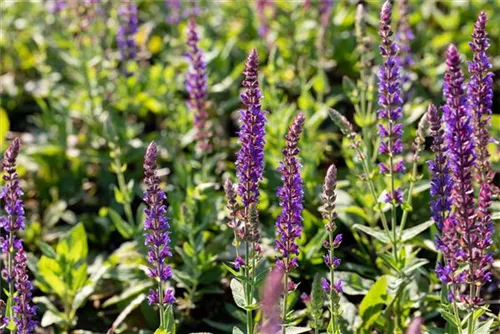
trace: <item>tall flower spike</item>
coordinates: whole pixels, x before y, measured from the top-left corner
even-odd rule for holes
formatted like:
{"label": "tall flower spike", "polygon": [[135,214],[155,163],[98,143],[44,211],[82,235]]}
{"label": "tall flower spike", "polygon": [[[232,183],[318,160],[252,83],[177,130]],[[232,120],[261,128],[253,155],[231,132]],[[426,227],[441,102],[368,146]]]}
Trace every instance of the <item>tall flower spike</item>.
{"label": "tall flower spike", "polygon": [[239,142],[241,147],[237,155],[236,167],[237,177],[239,182],[238,187],[238,193],[241,198],[244,210],[242,219],[248,224],[250,220],[250,214],[251,208],[259,203],[259,182],[263,179],[264,161],[264,155],[266,112],[262,110],[260,101],[261,97],[258,80],[258,57],[256,51],[253,49],[248,58],[244,74],[245,78],[242,84],[244,91],[241,95],[241,99],[245,107],[240,113],[240,121]]}
{"label": "tall flower spike", "polygon": [[400,51],[397,57],[397,60],[402,69],[401,82],[402,86],[405,86],[410,80],[409,69],[414,63],[411,50],[410,43],[414,39],[414,35],[410,25],[408,16],[410,12],[409,1],[407,0],[398,0],[399,10],[399,18],[398,31],[396,35]]}
{"label": "tall flower spike", "polygon": [[[135,59],[137,50],[135,39],[135,35],[138,31],[138,26],[137,7],[135,3],[130,1],[127,1],[120,6],[118,13],[121,23],[117,35],[117,44],[120,54],[120,60],[125,62],[126,61]],[[125,73],[128,75],[131,73]]]}
{"label": "tall flower spike", "polygon": [[474,26],[474,30],[472,35],[473,40],[470,44],[473,54],[473,59],[469,64],[469,70],[471,77],[468,87],[469,91],[470,105],[472,110],[474,122],[474,136],[476,147],[476,175],[480,185],[480,189],[477,213],[479,239],[477,243],[477,247],[481,254],[480,262],[477,275],[479,280],[484,281],[489,280],[490,273],[487,270],[488,263],[490,258],[486,251],[492,244],[493,225],[491,215],[490,207],[492,203],[492,186],[493,174],[489,160],[488,145],[491,139],[489,134],[493,92],[493,75],[487,53],[489,46],[489,41],[486,30],[487,17],[485,12],[481,12]]}
{"label": "tall flower spike", "polygon": [[2,276],[9,283],[9,291],[14,297],[13,309],[14,313],[14,320],[17,326],[18,333],[32,333],[37,323],[34,319],[36,315],[36,306],[32,305],[31,296],[33,287],[29,279],[22,240],[18,238],[16,234],[24,229],[25,225],[25,213],[22,198],[23,193],[19,184],[19,177],[16,170],[16,162],[20,149],[21,144],[19,138],[15,138],[5,152],[2,165],[5,173],[2,178],[5,182],[5,186],[0,192],[0,198],[5,201],[4,209],[6,216],[0,217],[0,227],[4,232],[2,237],[0,237],[2,253],[6,254],[6,265],[2,272]]}
{"label": "tall flower spike", "polygon": [[272,15],[274,15],[275,8],[275,4],[273,0],[256,0],[256,7],[257,15],[259,22],[259,26],[258,31],[260,36],[266,38],[270,30],[268,17],[267,16],[269,12],[272,12]]}
{"label": "tall flower spike", "polygon": [[194,113],[195,140],[197,141],[197,151],[204,152],[211,150],[210,140],[211,136],[207,123],[208,117],[207,104],[208,91],[207,82],[206,63],[204,59],[203,51],[198,46],[199,40],[195,18],[192,16],[189,22],[187,35],[188,37],[187,44],[189,48],[187,55],[190,65],[187,75],[186,82],[186,87],[189,94],[189,106]]}
{"label": "tall flower spike", "polygon": [[33,285],[29,279],[27,265],[27,260],[23,248],[20,248],[17,252],[15,259],[15,286],[17,293],[14,298],[15,323],[17,328],[17,333],[27,334],[29,333],[33,333],[37,324],[35,320],[37,307],[32,304],[32,297]]}
{"label": "tall flower spike", "polygon": [[156,173],[158,152],[156,142],[151,142],[147,149],[144,160],[144,181],[147,186],[144,196],[144,201],[147,205],[145,211],[146,219],[144,224],[145,236],[145,245],[148,247],[149,277],[156,279],[158,282],[158,288],[150,291],[148,298],[149,304],[156,304],[163,308],[164,304],[173,304],[175,300],[172,289],[165,290],[164,284],[172,277],[172,267],[166,264],[166,258],[172,256],[171,250],[169,245],[170,241],[169,223],[166,214],[167,208],[165,203],[167,198],[165,193],[160,189],[160,180]]}
{"label": "tall flower spike", "polygon": [[327,221],[326,225],[326,229],[328,233],[328,238],[323,244],[327,252],[324,256],[324,261],[329,270],[329,275],[328,279],[322,277],[322,286],[324,291],[328,294],[329,302],[329,306],[331,317],[331,323],[333,326],[333,331],[337,333],[337,319],[340,314],[339,295],[342,291],[342,281],[340,280],[335,281],[335,269],[340,265],[341,261],[340,259],[334,256],[335,249],[339,247],[342,241],[342,234],[333,235],[336,229],[335,220],[337,216],[335,208],[336,194],[335,190],[337,181],[337,170],[334,164],[332,164],[327,171],[327,172],[324,182],[323,191],[321,198],[323,205],[322,217]]}
{"label": "tall flower spike", "polygon": [[282,211],[277,220],[276,225],[277,230],[276,235],[276,249],[281,253],[282,258],[277,260],[277,264],[280,269],[287,273],[298,266],[296,255],[298,255],[298,250],[297,239],[300,238],[302,231],[303,189],[303,182],[301,178],[300,171],[301,166],[298,157],[299,152],[298,143],[304,126],[305,118],[303,113],[299,113],[294,120],[286,136],[286,146],[282,151],[284,158],[280,163],[278,170],[281,174],[281,178],[283,185],[277,189],[277,193]]}
{"label": "tall flower spike", "polygon": [[432,199],[430,203],[433,220],[435,221],[439,229],[442,229],[444,221],[450,214],[451,210],[451,198],[452,182],[446,154],[446,148],[444,144],[444,131],[442,128],[442,121],[437,108],[431,104],[428,108],[428,117],[430,125],[430,135],[433,137],[432,150],[435,155],[433,160],[428,161],[430,171],[432,175],[430,192]]}
{"label": "tall flower spike", "polygon": [[[379,34],[382,38],[382,43],[380,47],[380,51],[384,61],[378,72],[379,84],[378,90],[379,96],[378,104],[379,102],[378,118],[382,121],[379,125],[379,134],[382,139],[379,148],[380,153],[388,155],[389,159],[389,167],[384,163],[380,163],[380,172],[392,176],[397,173],[405,173],[404,163],[401,161],[394,161],[396,157],[402,153],[403,147],[402,139],[403,131],[403,125],[397,121],[402,118],[402,105],[400,81],[400,66],[396,59],[398,48],[391,38],[393,34],[390,25],[391,25],[392,7],[388,0],[383,5],[380,15],[380,25]],[[402,203],[402,192],[400,188],[391,190],[386,199],[386,202]]]}
{"label": "tall flower spike", "polygon": [[[457,221],[457,228],[460,238],[461,253],[456,257],[469,267],[465,278],[471,290],[471,295],[475,296],[476,286],[480,286],[489,277],[485,277],[485,266],[483,266],[481,253],[478,249],[480,227],[476,216],[472,173],[475,163],[474,143],[472,139],[471,113],[468,105],[465,90],[463,73],[460,68],[461,59],[457,49],[454,45],[450,45],[447,52],[447,70],[444,83],[444,92],[446,99],[446,104],[443,108],[446,125],[446,141],[448,148],[449,164],[453,180],[453,205],[455,209],[454,213]],[[479,298],[466,298],[467,303],[474,304],[479,303]]]}

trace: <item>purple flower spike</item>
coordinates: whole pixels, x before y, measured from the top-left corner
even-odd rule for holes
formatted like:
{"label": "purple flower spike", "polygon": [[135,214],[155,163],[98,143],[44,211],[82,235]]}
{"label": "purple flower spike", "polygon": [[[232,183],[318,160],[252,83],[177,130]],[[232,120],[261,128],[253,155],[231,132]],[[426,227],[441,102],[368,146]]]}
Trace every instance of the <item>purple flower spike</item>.
{"label": "purple flower spike", "polygon": [[13,308],[15,313],[15,321],[17,329],[17,333],[33,333],[37,324],[35,320],[37,307],[32,304],[32,297],[33,285],[29,279],[27,267],[27,260],[23,248],[20,248],[17,252],[15,259],[15,287],[17,291],[17,295],[14,298],[14,304]]}
{"label": "purple flower spike", "polygon": [[298,266],[296,255],[298,255],[299,251],[297,240],[301,237],[302,229],[303,191],[303,182],[301,178],[300,171],[301,165],[297,156],[300,151],[298,145],[299,139],[304,127],[305,117],[303,113],[299,113],[294,120],[286,136],[286,146],[282,151],[284,158],[280,163],[278,170],[281,174],[281,179],[284,185],[277,189],[277,194],[279,198],[282,211],[277,220],[276,225],[277,230],[276,237],[276,249],[282,254],[282,259],[277,260],[278,267],[284,271],[289,272]]}
{"label": "purple flower spike", "polygon": [[432,174],[431,187],[430,192],[432,199],[430,203],[433,219],[436,223],[439,229],[441,230],[445,219],[450,215],[451,209],[451,198],[452,182],[446,154],[446,148],[444,145],[444,131],[442,128],[442,121],[437,109],[434,105],[430,104],[428,110],[428,117],[430,125],[430,133],[433,138],[432,151],[434,152],[435,156],[434,160],[428,161],[429,169]]}
{"label": "purple flower spike", "polygon": [[156,279],[160,287],[156,290],[151,290],[148,299],[151,304],[156,304],[173,303],[175,299],[171,290],[164,291],[163,286],[172,276],[172,268],[166,264],[167,257],[172,256],[171,250],[169,246],[170,239],[169,224],[166,214],[167,208],[165,203],[167,198],[165,193],[160,188],[160,178],[156,175],[157,163],[157,147],[155,142],[151,142],[147,149],[144,160],[144,181],[147,186],[144,196],[144,201],[147,205],[145,211],[146,219],[144,224],[145,236],[145,243],[148,248],[149,276]]}
{"label": "purple flower spike", "polygon": [[484,282],[489,280],[490,274],[487,270],[491,257],[486,251],[492,244],[493,225],[491,217],[490,207],[492,203],[492,188],[493,174],[489,160],[489,153],[487,147],[491,139],[489,134],[493,92],[493,75],[487,53],[489,46],[489,41],[486,30],[487,18],[485,13],[481,12],[474,26],[474,30],[472,35],[473,40],[470,44],[473,54],[473,59],[469,64],[469,70],[471,77],[468,88],[471,110],[475,125],[474,130],[474,136],[476,147],[476,175],[480,185],[477,215],[477,233],[478,237],[476,246],[480,254],[478,260],[479,264],[474,277],[480,282]]}
{"label": "purple flower spike", "polygon": [[264,155],[266,112],[262,110],[260,101],[261,97],[258,80],[258,57],[256,51],[253,49],[248,58],[244,74],[245,78],[242,84],[245,90],[241,95],[242,101],[246,108],[240,111],[240,121],[239,142],[241,146],[240,151],[238,152],[236,164],[237,177],[239,181],[238,188],[238,193],[242,200],[242,203],[245,210],[243,219],[248,222],[250,218],[250,208],[259,204],[259,182],[262,180],[264,167]]}
{"label": "purple flower spike", "polygon": [[[380,25],[379,34],[382,38],[382,43],[380,47],[380,51],[384,61],[378,72],[379,85],[378,89],[379,97],[378,101],[380,109],[378,111],[378,118],[382,121],[386,121],[379,125],[379,134],[382,139],[379,149],[380,154],[384,154],[389,156],[391,161],[398,155],[402,153],[403,149],[402,141],[403,129],[402,125],[398,121],[403,117],[401,108],[402,104],[400,74],[400,66],[396,58],[398,53],[398,48],[391,38],[393,34],[391,27],[392,7],[389,1],[385,1],[380,14]],[[391,169],[385,164],[380,165],[380,172],[386,174],[403,173],[405,169],[403,162],[398,162],[396,166]],[[391,200],[398,200],[397,195],[400,193],[390,194]]]}
{"label": "purple flower spike", "polygon": [[[6,215],[0,217],[0,226],[4,232],[2,237],[0,237],[2,252],[14,254],[22,248],[22,240],[16,236],[17,232],[24,230],[25,224],[25,213],[22,198],[23,193],[19,184],[19,177],[16,171],[16,160],[20,150],[20,142],[19,138],[15,138],[5,152],[2,165],[5,173],[2,178],[5,182],[5,186],[0,193],[0,199],[4,199],[4,210]],[[7,282],[12,282],[15,277],[15,271],[12,265],[6,265],[2,271],[2,275]]]}
{"label": "purple flower spike", "polygon": [[[13,319],[16,324],[18,333],[33,333],[37,323],[34,319],[36,315],[36,306],[34,306],[31,299],[33,287],[29,279],[26,260],[22,240],[15,235],[24,229],[25,225],[25,213],[22,198],[23,193],[19,184],[19,177],[16,170],[16,161],[20,151],[20,147],[21,143],[19,138],[15,138],[6,151],[3,158],[2,166],[5,173],[2,178],[5,182],[5,186],[0,192],[0,198],[5,202],[4,209],[6,215],[0,217],[0,228],[4,229],[0,239],[2,252],[6,255],[6,264],[2,272],[2,276],[9,284],[11,289],[15,288],[15,293],[13,307],[14,312]],[[4,321],[10,321],[5,316]]]}
{"label": "purple flower spike", "polygon": [[186,80],[186,87],[189,94],[189,107],[194,111],[194,127],[196,131],[195,136],[197,143],[197,150],[201,152],[211,151],[210,139],[212,134],[209,132],[207,120],[208,119],[207,102],[208,92],[207,81],[206,64],[203,52],[198,45],[199,41],[199,37],[197,32],[196,21],[193,16],[189,22],[187,35],[188,39],[187,44],[189,48],[187,55],[190,65]]}
{"label": "purple flower spike", "polygon": [[[122,23],[122,24],[119,28],[117,35],[117,45],[120,52],[120,60],[124,62],[135,59],[137,51],[135,39],[135,35],[138,31],[138,26],[137,7],[135,3],[131,2],[126,2],[118,9],[118,14]],[[130,75],[130,72],[125,74]]]}

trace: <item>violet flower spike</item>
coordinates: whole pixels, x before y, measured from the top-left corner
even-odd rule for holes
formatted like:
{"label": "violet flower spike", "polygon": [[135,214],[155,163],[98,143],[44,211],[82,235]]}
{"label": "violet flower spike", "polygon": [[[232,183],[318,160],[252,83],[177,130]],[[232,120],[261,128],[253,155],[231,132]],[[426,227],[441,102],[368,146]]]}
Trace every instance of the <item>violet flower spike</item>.
{"label": "violet flower spike", "polygon": [[190,65],[186,79],[186,88],[189,94],[189,106],[192,110],[194,114],[195,139],[197,143],[196,147],[199,152],[205,152],[210,151],[212,147],[210,143],[210,139],[212,135],[209,130],[209,126],[207,122],[209,114],[207,110],[208,106],[207,100],[208,96],[206,65],[203,52],[199,47],[199,37],[197,32],[196,21],[194,17],[189,20],[187,36],[188,36],[187,44],[189,48],[187,55]]}
{"label": "violet flower spike", "polygon": [[299,252],[297,241],[301,236],[302,232],[303,188],[303,182],[300,173],[301,165],[297,156],[300,151],[298,144],[300,137],[304,127],[305,118],[303,113],[299,113],[294,120],[286,136],[286,146],[282,151],[284,158],[280,163],[278,170],[281,174],[281,178],[283,185],[277,189],[277,193],[282,211],[277,220],[276,225],[276,249],[281,253],[282,258],[277,260],[277,266],[287,274],[299,265],[296,257]]}
{"label": "violet flower spike", "polygon": [[166,258],[172,256],[171,250],[169,245],[170,241],[169,222],[166,216],[166,194],[160,189],[160,180],[156,173],[158,149],[155,142],[151,142],[147,149],[144,160],[144,181],[147,186],[144,196],[144,201],[147,205],[145,211],[146,219],[144,224],[145,236],[145,244],[148,248],[148,261],[150,264],[148,276],[158,281],[158,288],[150,291],[148,298],[149,304],[157,304],[160,308],[162,314],[165,304],[172,304],[176,301],[171,289],[164,290],[164,285],[172,276],[172,267],[166,264]]}
{"label": "violet flower spike", "polygon": [[461,253],[456,256],[470,268],[465,274],[465,280],[469,285],[471,298],[463,296],[464,301],[474,306],[482,300],[476,294],[476,290],[490,278],[486,268],[492,260],[491,255],[482,254],[481,250],[484,236],[480,235],[482,231],[481,224],[476,215],[472,172],[476,161],[474,140],[471,140],[473,135],[471,110],[467,102],[463,74],[460,68],[461,60],[458,51],[453,44],[448,48],[446,64],[448,68],[445,77],[444,93],[446,98],[446,104],[443,109],[446,123],[446,137],[449,159],[449,165],[452,173],[453,183],[453,205],[455,209],[454,213],[457,221],[457,227],[460,237]]}
{"label": "violet flower spike", "polygon": [[32,298],[33,285],[29,279],[28,273],[26,256],[22,247],[17,252],[15,259],[15,286],[17,293],[14,298],[14,304],[13,308],[15,315],[14,319],[16,325],[17,333],[26,334],[33,333],[37,324],[35,319],[36,315],[37,306],[33,305]]}
{"label": "violet flower spike", "polygon": [[476,178],[478,179],[480,187],[477,214],[478,225],[477,230],[479,237],[477,241],[477,247],[480,252],[479,266],[477,276],[482,281],[490,281],[490,274],[487,270],[491,256],[487,253],[487,249],[492,245],[493,225],[490,208],[492,203],[492,184],[494,174],[491,169],[491,164],[489,161],[488,145],[491,140],[489,132],[490,126],[490,120],[492,112],[493,84],[493,78],[494,74],[490,71],[492,66],[488,58],[487,51],[489,47],[489,41],[486,30],[487,17],[485,12],[481,12],[474,26],[474,30],[472,35],[473,40],[470,44],[473,54],[473,59],[469,64],[469,70],[471,77],[468,88],[471,110],[473,114],[474,124],[474,138],[476,145]]}
{"label": "violet flower spike", "polygon": [[324,182],[323,191],[321,198],[323,204],[322,213],[323,218],[327,221],[326,228],[328,235],[328,240],[325,239],[324,246],[328,253],[324,255],[324,261],[329,270],[329,278],[327,279],[323,278],[321,283],[324,291],[328,294],[329,302],[329,307],[334,328],[334,332],[336,332],[338,315],[340,315],[339,295],[342,291],[342,281],[340,280],[335,281],[335,269],[340,266],[341,260],[334,256],[335,249],[339,247],[342,241],[342,234],[333,235],[336,229],[335,220],[337,216],[335,204],[336,199],[337,167],[333,164],[328,169]]}
{"label": "violet flower spike", "polygon": [[[2,253],[6,254],[6,263],[5,267],[2,271],[2,275],[9,285],[9,295],[14,296],[13,311],[13,315],[17,328],[17,333],[33,333],[37,323],[34,319],[36,315],[36,306],[33,305],[31,298],[33,287],[29,279],[26,261],[22,241],[15,235],[24,229],[25,225],[25,213],[22,198],[23,193],[19,184],[19,177],[16,170],[16,162],[20,149],[21,144],[19,138],[15,138],[6,151],[4,155],[2,165],[5,173],[2,178],[5,182],[5,187],[0,190],[0,198],[5,202],[4,206],[5,216],[0,217],[0,227],[4,232],[4,236],[0,237]],[[3,321],[10,321],[5,316]]]}
{"label": "violet flower spike", "polygon": [[451,197],[452,186],[453,186],[447,159],[445,143],[444,142],[444,131],[442,127],[442,121],[437,109],[434,105],[430,104],[428,110],[430,129],[430,133],[433,138],[433,142],[431,148],[435,156],[433,160],[428,161],[429,169],[432,175],[430,193],[432,198],[430,205],[433,219],[441,231],[445,219],[450,215],[452,202]]}
{"label": "violet flower spike", "polygon": [[251,207],[256,206],[259,202],[259,182],[263,179],[264,163],[264,155],[266,112],[262,110],[260,100],[262,96],[259,88],[258,75],[258,57],[256,51],[253,49],[248,58],[244,74],[246,79],[241,83],[245,90],[241,95],[241,99],[245,107],[240,113],[240,120],[239,143],[241,147],[237,155],[236,170],[238,181],[238,193],[242,200],[243,211],[242,218],[247,224],[250,219]]}
{"label": "violet flower spike", "polygon": [[[137,52],[137,48],[135,40],[135,35],[138,31],[138,26],[137,7],[135,3],[130,1],[127,1],[120,6],[118,13],[121,23],[117,35],[117,44],[120,54],[120,60],[124,62],[135,59]],[[131,75],[131,73],[124,73],[127,75]]]}
{"label": "violet flower spike", "polygon": [[[389,167],[384,163],[380,163],[380,172],[387,175],[393,179],[394,175],[405,171],[403,162],[395,161],[395,158],[402,153],[403,147],[402,138],[403,132],[403,128],[402,124],[397,122],[403,117],[402,110],[401,86],[400,77],[400,66],[396,59],[398,52],[398,47],[391,38],[393,34],[390,26],[392,13],[392,7],[389,1],[385,1],[380,14],[380,25],[379,34],[382,38],[382,43],[380,47],[380,51],[384,61],[378,72],[379,84],[378,91],[379,97],[378,101],[380,108],[378,111],[378,119],[385,122],[379,124],[379,135],[382,139],[379,149],[380,153],[388,155]],[[394,189],[392,181],[391,191],[384,201],[401,204],[403,199],[401,189]]]}
{"label": "violet flower spike", "polygon": [[261,37],[267,38],[270,30],[269,23],[267,16],[268,12],[272,12],[273,17],[274,16],[275,4],[273,0],[256,0],[256,8],[257,16],[259,21],[259,25],[258,32]]}

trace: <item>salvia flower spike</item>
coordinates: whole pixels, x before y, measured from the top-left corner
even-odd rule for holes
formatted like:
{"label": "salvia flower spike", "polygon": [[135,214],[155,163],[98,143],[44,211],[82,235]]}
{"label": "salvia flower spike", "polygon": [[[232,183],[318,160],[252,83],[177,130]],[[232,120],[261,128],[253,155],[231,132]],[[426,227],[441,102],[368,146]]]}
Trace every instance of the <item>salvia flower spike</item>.
{"label": "salvia flower spike", "polygon": [[[121,23],[117,35],[117,44],[120,54],[120,60],[124,62],[135,59],[137,52],[137,48],[135,40],[135,35],[138,31],[138,24],[137,7],[135,3],[131,1],[126,1],[119,7],[118,13]],[[130,75],[130,72],[125,74]]]}
{"label": "salvia flower spike", "polygon": [[341,313],[339,309],[339,295],[342,291],[342,281],[340,280],[335,281],[335,270],[341,263],[340,259],[334,256],[335,249],[339,247],[342,241],[342,234],[335,235],[336,226],[335,221],[337,215],[335,207],[336,196],[337,170],[333,163],[328,169],[324,182],[323,191],[321,198],[323,205],[322,217],[327,221],[326,225],[326,229],[328,233],[328,240],[324,241],[324,246],[327,250],[327,253],[324,258],[325,263],[329,269],[329,279],[322,278],[322,286],[325,292],[328,294],[331,319],[334,331],[335,333],[337,330],[337,318]]}
{"label": "salvia flower spike", "polygon": [[165,306],[175,302],[175,298],[172,289],[166,289],[165,284],[172,276],[172,267],[166,263],[168,257],[172,256],[171,249],[169,245],[170,241],[169,223],[166,213],[167,209],[166,204],[166,194],[160,189],[160,180],[157,174],[157,163],[158,149],[155,142],[151,142],[147,148],[144,160],[144,181],[147,186],[144,196],[144,201],[148,207],[145,210],[146,219],[144,224],[145,236],[145,243],[148,249],[148,261],[150,264],[148,275],[153,278],[158,282],[158,287],[150,290],[148,297],[149,304],[154,304],[159,306],[160,310],[160,317],[163,322]]}
{"label": "salvia flower spike", "polygon": [[165,5],[168,11],[167,17],[166,19],[167,23],[171,24],[175,24],[179,23],[182,17],[182,7],[181,0],[165,0]]}
{"label": "salvia flower spike", "polygon": [[480,253],[479,266],[476,274],[478,281],[483,282],[490,280],[490,274],[487,270],[491,257],[487,250],[492,244],[493,225],[490,208],[492,203],[492,188],[493,174],[489,160],[488,145],[491,139],[489,134],[491,113],[492,113],[493,83],[493,75],[487,53],[489,46],[489,41],[486,30],[487,18],[485,13],[481,12],[475,24],[472,36],[473,40],[470,44],[473,54],[473,59],[469,64],[469,70],[471,77],[468,87],[471,110],[473,114],[474,124],[474,137],[476,145],[476,178],[478,179],[480,188],[479,195],[477,213],[477,230],[478,238],[476,246]]}
{"label": "salvia flower spike", "polygon": [[445,142],[444,141],[444,130],[442,126],[442,120],[437,108],[431,104],[428,109],[428,118],[430,126],[430,134],[433,139],[431,148],[435,156],[433,160],[428,161],[429,169],[432,175],[430,193],[432,198],[430,205],[432,216],[439,229],[441,229],[445,220],[447,219],[451,211],[451,199],[452,181],[447,159]]}
{"label": "salvia flower spike", "polygon": [[187,75],[186,82],[186,87],[189,94],[189,106],[194,114],[195,139],[197,143],[197,150],[201,152],[206,152],[212,149],[210,142],[211,134],[208,128],[208,113],[207,109],[208,105],[207,101],[208,93],[206,66],[203,52],[199,47],[199,38],[197,30],[196,21],[195,17],[191,17],[189,21],[187,35],[188,38],[187,43],[189,49],[187,55],[190,65]]}
{"label": "salvia flower spike", "polygon": [[391,192],[386,195],[386,202],[397,203],[402,204],[402,192],[400,188],[395,188],[393,179],[395,174],[405,172],[405,167],[403,161],[396,161],[397,157],[402,154],[403,148],[402,138],[403,132],[403,124],[398,122],[403,116],[401,107],[402,103],[400,81],[400,66],[396,59],[398,51],[398,47],[391,38],[393,34],[390,26],[392,14],[392,7],[389,1],[385,1],[380,14],[380,26],[379,33],[382,38],[382,43],[380,47],[380,51],[384,61],[378,72],[379,84],[378,92],[379,96],[378,102],[379,104],[378,117],[381,122],[379,124],[379,134],[382,139],[379,148],[380,153],[388,156],[388,166],[385,162],[380,164],[380,172],[391,177]]}
{"label": "salvia flower spike", "polygon": [[[2,178],[5,182],[5,187],[0,190],[0,199],[4,200],[4,210],[6,215],[0,217],[0,226],[4,232],[0,239],[2,251],[6,256],[6,265],[2,272],[2,275],[9,285],[9,292],[10,296],[14,296],[13,303],[13,314],[18,333],[32,333],[37,323],[34,319],[36,315],[36,306],[34,306],[31,299],[33,287],[29,279],[26,260],[22,240],[17,237],[17,233],[25,229],[25,213],[22,198],[23,193],[20,187],[19,181],[19,177],[16,170],[16,162],[20,149],[21,141],[16,137],[5,152],[2,164],[3,170],[5,173]],[[3,319],[8,322],[11,319]]]}
{"label": "salvia flower spike", "polygon": [[320,0],[319,4],[319,8],[320,22],[323,27],[327,27],[329,23],[331,16],[332,9],[334,4],[334,0]]}
{"label": "salvia flower spike", "polygon": [[262,96],[259,88],[258,75],[258,57],[256,51],[253,49],[248,57],[244,74],[245,78],[242,84],[244,91],[241,95],[241,99],[245,107],[240,113],[240,121],[239,142],[241,147],[237,155],[236,167],[238,182],[238,193],[242,200],[243,210],[243,218],[246,224],[249,223],[251,207],[256,206],[259,202],[259,182],[263,179],[264,161],[264,155],[266,112],[262,110],[260,100]]}
{"label": "salvia flower spike", "polygon": [[303,183],[300,173],[301,165],[298,158],[299,151],[298,144],[304,125],[305,119],[303,114],[299,113],[290,127],[288,133],[285,137],[286,141],[286,147],[282,150],[284,158],[280,163],[278,170],[281,174],[282,186],[278,188],[277,193],[282,211],[277,220],[276,225],[277,230],[276,247],[283,257],[277,260],[277,264],[286,274],[298,266],[296,255],[298,255],[298,250],[297,239],[301,237],[302,229],[303,191]]}

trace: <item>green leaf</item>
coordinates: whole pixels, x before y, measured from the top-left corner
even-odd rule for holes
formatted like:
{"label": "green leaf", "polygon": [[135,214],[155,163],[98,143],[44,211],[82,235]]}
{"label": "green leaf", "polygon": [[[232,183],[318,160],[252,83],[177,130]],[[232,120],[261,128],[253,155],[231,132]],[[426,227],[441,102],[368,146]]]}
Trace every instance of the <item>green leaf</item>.
{"label": "green leaf", "polygon": [[39,247],[40,245],[40,249],[44,255],[48,257],[48,258],[55,259],[57,258],[57,254],[53,247],[48,244],[44,242],[40,242]]}
{"label": "green leaf", "polygon": [[365,329],[368,329],[372,326],[382,313],[382,311],[388,299],[388,277],[385,275],[380,277],[370,289],[367,294],[363,299],[359,307],[359,312],[364,324]]}
{"label": "green leaf", "polygon": [[114,186],[113,188],[114,192],[114,196],[116,201],[121,204],[126,204],[127,202],[124,195],[123,194],[118,187]]}
{"label": "green leaf", "polygon": [[146,299],[146,295],[144,294],[140,294],[130,302],[123,310],[114,321],[110,330],[111,333],[123,322],[130,313],[134,310]]}
{"label": "green leaf", "polygon": [[132,283],[130,287],[123,290],[121,294],[115,295],[107,300],[102,304],[102,307],[105,308],[118,303],[127,299],[131,298],[152,287],[154,283],[150,280],[146,280],[135,283]]}
{"label": "green leaf", "polygon": [[238,327],[234,326],[232,332],[232,334],[244,334],[244,332],[240,329]]}
{"label": "green leaf", "polygon": [[61,239],[58,244],[56,249],[58,256],[65,258],[69,262],[74,264],[87,258],[88,250],[87,238],[85,230],[83,224],[80,223],[71,229],[68,235]]}
{"label": "green leaf", "polygon": [[36,272],[38,285],[43,292],[48,293],[54,293],[61,297],[65,295],[67,287],[65,282],[63,280],[63,271],[60,265],[57,260],[49,258],[44,255],[43,254],[38,263],[38,271]]}
{"label": "green leaf", "polygon": [[183,249],[186,255],[190,257],[194,257],[195,255],[195,251],[192,247],[188,242],[184,242],[183,245]]}
{"label": "green leaf", "polygon": [[401,238],[403,242],[407,241],[413,238],[419,234],[424,231],[435,223],[432,219],[428,221],[410,228],[403,231]]}
{"label": "green leaf", "polygon": [[314,315],[315,317],[317,313],[318,314],[321,315],[321,310],[323,309],[324,295],[324,291],[321,285],[321,277],[319,274],[315,274],[317,275],[314,275],[313,283],[311,289],[311,308]]}
{"label": "green leaf", "polygon": [[130,239],[132,237],[133,233],[133,227],[123,220],[121,216],[114,210],[110,208],[108,208],[108,215],[111,220],[120,234],[126,239]]}
{"label": "green leaf", "polygon": [[55,312],[51,310],[47,310],[44,314],[41,321],[40,325],[43,327],[48,327],[55,324],[61,324],[65,321],[65,317],[64,313],[60,312]]}
{"label": "green leaf", "polygon": [[349,77],[345,76],[344,75],[342,84],[344,92],[349,99],[353,104],[357,104],[359,101],[359,93],[356,85]]}
{"label": "green leaf", "polygon": [[241,282],[234,278],[233,278],[230,283],[230,287],[232,292],[233,298],[237,306],[243,309],[244,309],[248,306],[247,304],[243,286]]}
{"label": "green leaf", "polygon": [[390,240],[387,235],[384,231],[380,229],[358,224],[357,224],[353,226],[354,229],[358,229],[384,243],[389,244]]}
{"label": "green leaf", "polygon": [[402,270],[404,274],[409,276],[410,275],[417,269],[425,265],[430,262],[426,259],[414,259]]}
{"label": "green leaf", "polygon": [[492,318],[475,330],[474,334],[486,334],[490,333],[490,329],[493,323],[494,319]]}
{"label": "green leaf", "polygon": [[452,313],[443,309],[442,308],[441,313],[442,317],[449,323],[453,325],[453,327],[457,327],[461,326],[460,324],[456,322],[455,315]]}
{"label": "green leaf", "polygon": [[158,328],[154,333],[155,334],[168,334],[166,329],[162,328]]}
{"label": "green leaf", "polygon": [[0,150],[3,150],[4,144],[5,146],[5,141],[6,135],[9,130],[10,126],[9,120],[6,111],[2,108],[0,108]]}
{"label": "green leaf", "polygon": [[287,333],[285,334],[297,334],[309,332],[311,329],[312,328],[304,327],[297,327],[291,326],[293,327],[287,327],[285,332]]}

